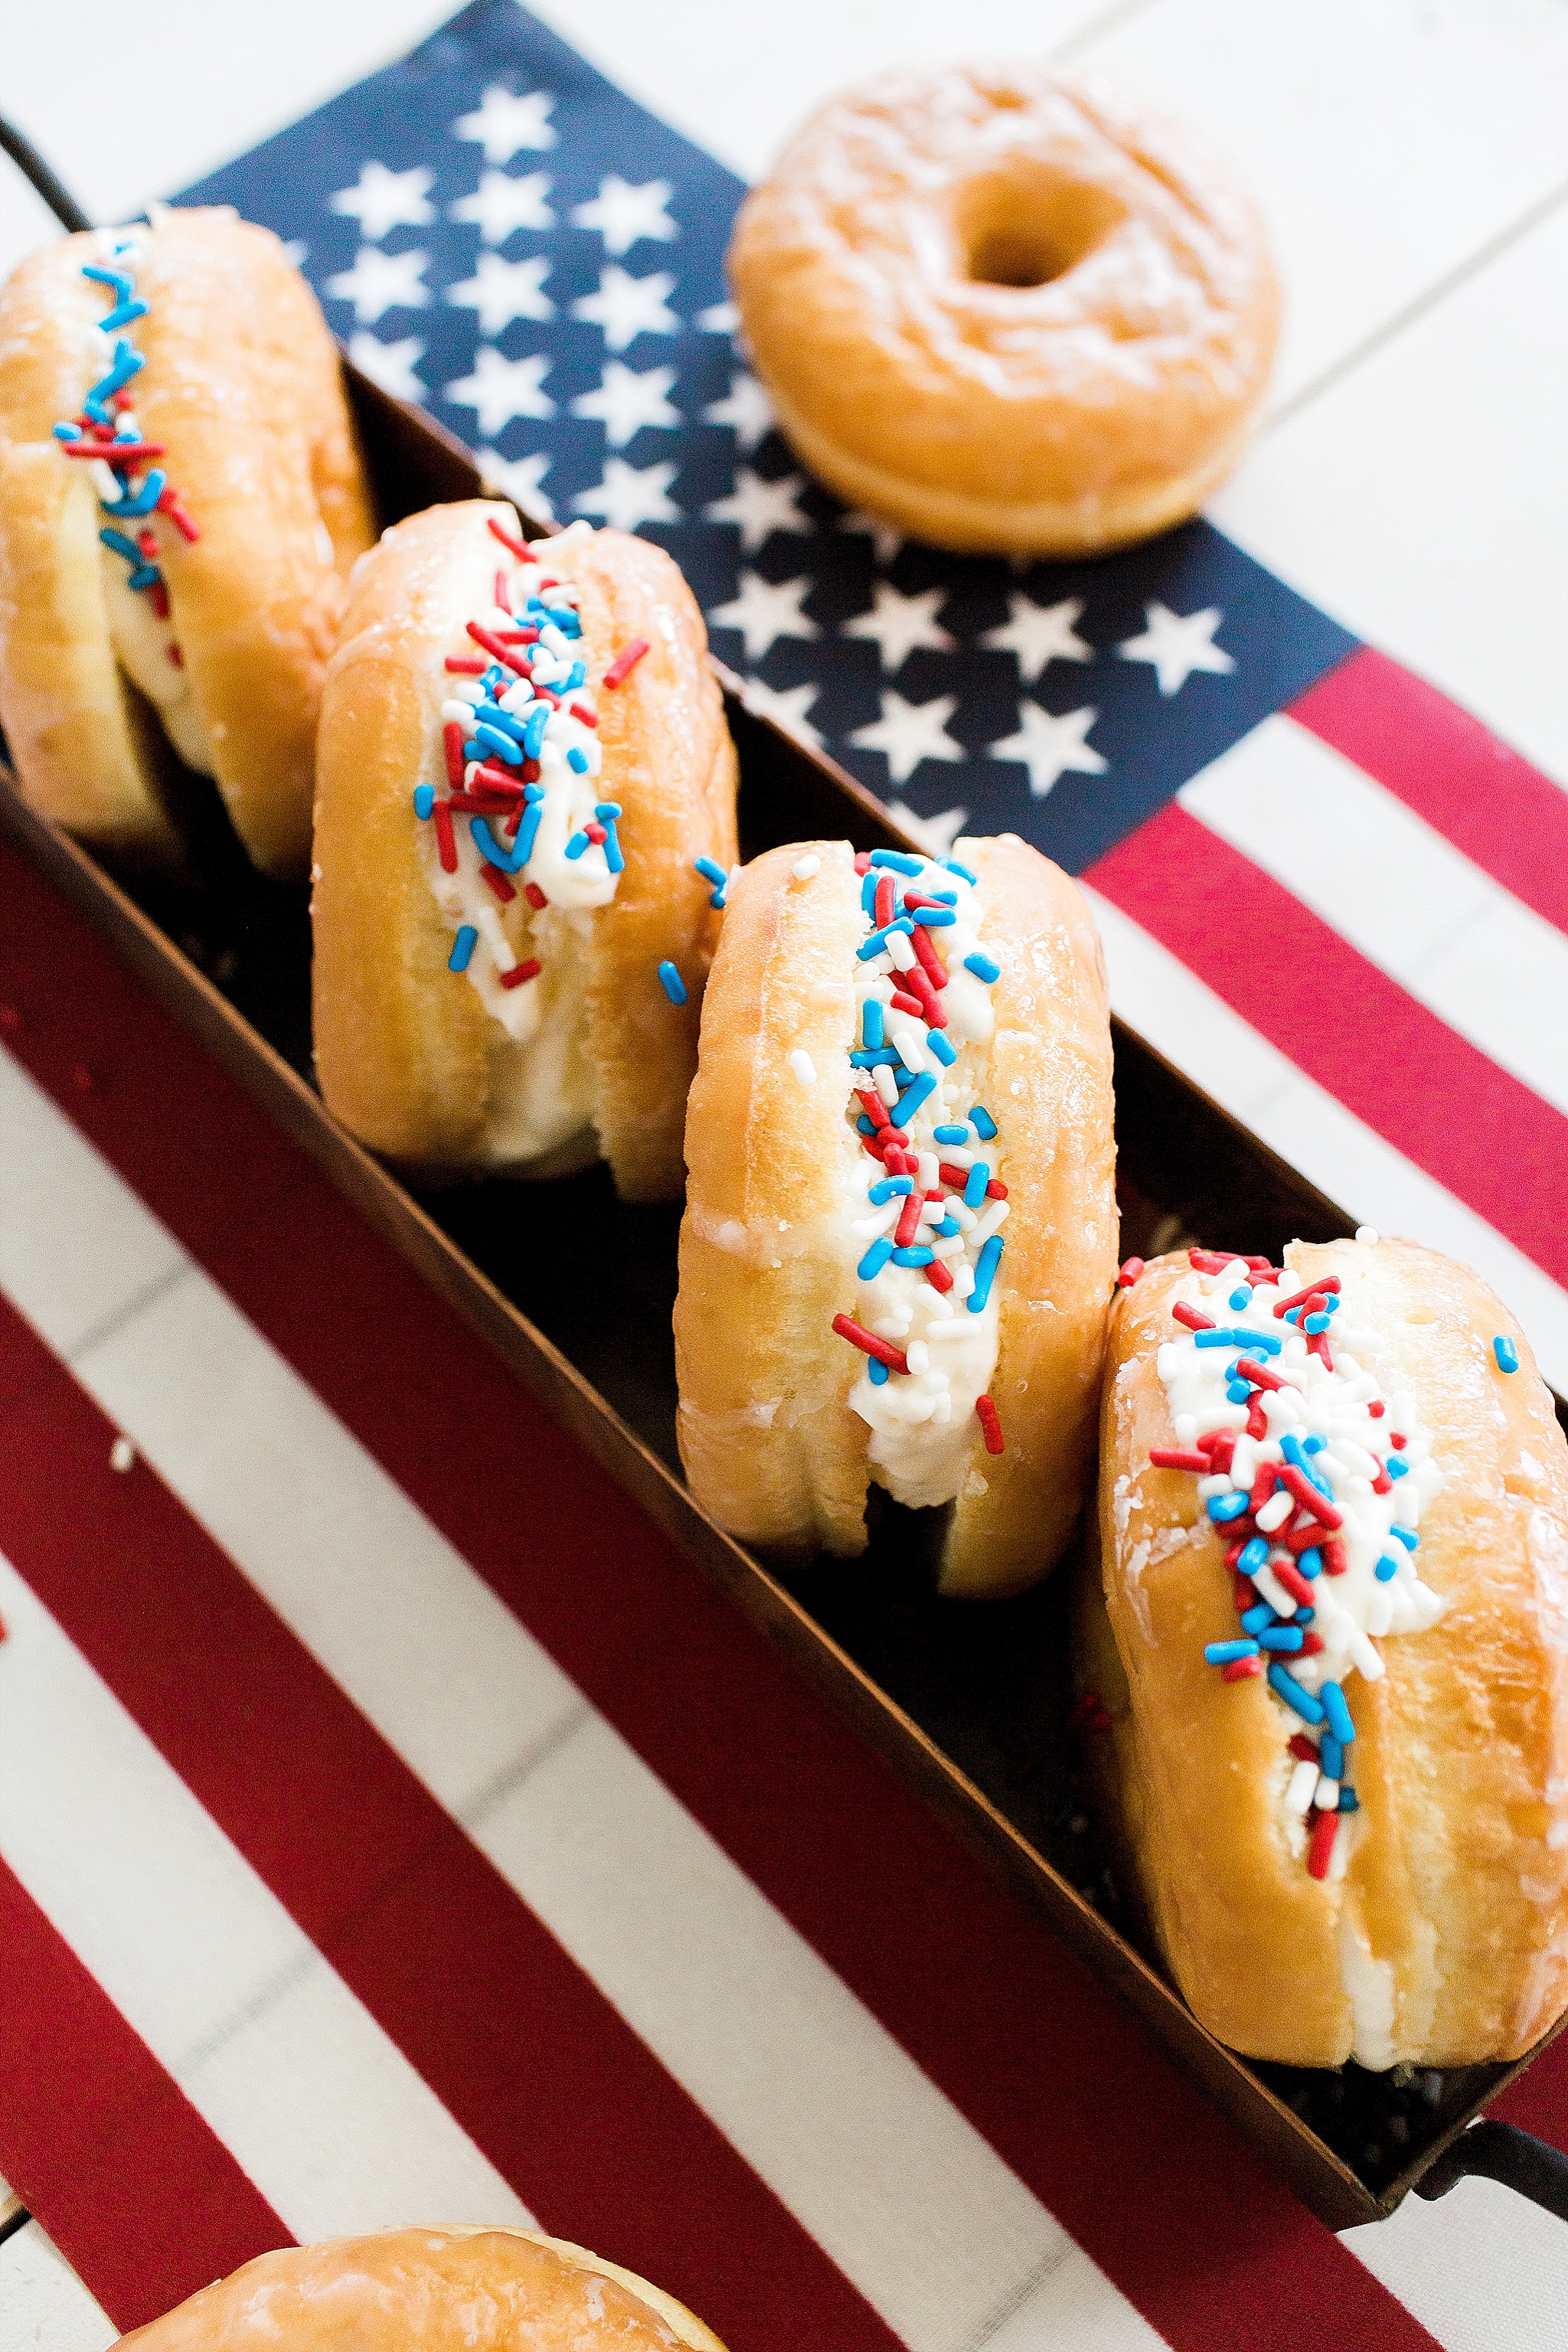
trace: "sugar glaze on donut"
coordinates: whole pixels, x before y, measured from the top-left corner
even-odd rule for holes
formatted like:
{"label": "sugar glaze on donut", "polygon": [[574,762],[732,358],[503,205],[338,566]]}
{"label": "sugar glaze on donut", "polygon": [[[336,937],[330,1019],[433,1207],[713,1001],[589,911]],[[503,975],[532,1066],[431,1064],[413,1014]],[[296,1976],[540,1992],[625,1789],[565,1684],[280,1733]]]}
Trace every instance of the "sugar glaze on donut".
{"label": "sugar glaze on donut", "polygon": [[963,551],[1063,556],[1092,552],[1147,536],[1191,514],[1236,461],[1266,385],[1278,333],[1278,290],[1259,217],[1230,167],[1195,133],[1122,95],[1031,63],[891,72],[833,100],[805,125],[740,211],[728,266],[752,359],[786,435],[809,469],[854,505],[922,540]]}

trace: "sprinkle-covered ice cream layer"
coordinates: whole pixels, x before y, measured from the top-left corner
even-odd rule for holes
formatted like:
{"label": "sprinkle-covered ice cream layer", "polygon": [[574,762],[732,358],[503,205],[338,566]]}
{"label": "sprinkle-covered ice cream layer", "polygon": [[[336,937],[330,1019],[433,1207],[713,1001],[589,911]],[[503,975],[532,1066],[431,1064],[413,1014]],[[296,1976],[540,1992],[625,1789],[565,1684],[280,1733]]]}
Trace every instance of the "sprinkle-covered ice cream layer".
{"label": "sprinkle-covered ice cream layer", "polygon": [[[858,949],[858,1024],[844,1145],[844,1209],[859,1251],[855,1311],[837,1316],[833,1328],[868,1359],[848,1402],[872,1430],[868,1457],[896,1500],[929,1507],[952,1500],[966,1475],[977,1423],[988,1452],[1003,1451],[1001,1423],[988,1391],[997,1354],[998,1275],[1009,1204],[1003,1171],[1005,1139],[980,1095],[994,1023],[989,993],[1000,969],[983,945],[984,911],[976,875],[958,862],[882,850],[858,856],[865,936]],[[805,1055],[790,1057],[802,1083],[816,1083]]]}
{"label": "sprinkle-covered ice cream layer", "polygon": [[1445,1481],[1410,1391],[1384,1393],[1374,1365],[1384,1345],[1377,1331],[1341,1319],[1341,1278],[1328,1276],[1307,1287],[1264,1260],[1195,1251],[1171,1308],[1174,1328],[1157,1354],[1176,1444],[1151,1451],[1153,1466],[1191,1472],[1236,1583],[1237,1636],[1206,1645],[1205,1659],[1229,1682],[1266,1676],[1275,1701],[1289,1717],[1292,1768],[1281,1791],[1287,1834],[1315,1878],[1342,1875],[1353,1833],[1355,1729],[1344,1686],[1356,1674],[1371,1683],[1385,1672],[1379,1640],[1430,1628],[1445,1605],[1418,1575],[1419,1519]]}

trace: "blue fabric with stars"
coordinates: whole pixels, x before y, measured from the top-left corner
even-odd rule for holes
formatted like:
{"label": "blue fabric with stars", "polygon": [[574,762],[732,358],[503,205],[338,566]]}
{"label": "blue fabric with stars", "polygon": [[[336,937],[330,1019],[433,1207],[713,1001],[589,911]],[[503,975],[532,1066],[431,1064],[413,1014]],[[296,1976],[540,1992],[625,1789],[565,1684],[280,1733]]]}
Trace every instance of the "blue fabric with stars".
{"label": "blue fabric with stars", "polygon": [[743,184],[621,92],[512,0],[477,0],[414,52],[187,191],[179,201],[229,203],[288,240],[355,359],[391,391],[420,402],[479,452],[496,486],[528,508],[645,531],[676,556],[704,607],[716,651],[752,679],[757,698],[887,800],[933,823],[936,847],[958,830],[1018,832],[1076,873],[1116,844],[1231,745],[1353,650],[1357,641],[1203,521],[1112,558],[1019,568],[898,541],[801,476],[734,344],[721,259]]}

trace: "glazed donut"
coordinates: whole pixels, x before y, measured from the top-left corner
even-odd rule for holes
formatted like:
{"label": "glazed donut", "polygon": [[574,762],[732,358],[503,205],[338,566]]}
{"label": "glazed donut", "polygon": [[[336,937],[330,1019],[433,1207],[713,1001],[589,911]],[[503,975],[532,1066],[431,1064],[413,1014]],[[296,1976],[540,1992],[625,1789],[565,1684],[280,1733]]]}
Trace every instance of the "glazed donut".
{"label": "glazed donut", "polygon": [[314,734],[321,682],[343,604],[346,572],[374,534],[335,350],[315,299],[271,232],[239,221],[229,209],[157,209],[153,225],[69,236],[24,259],[0,294],[0,716],[25,794],[45,814],[100,849],[172,866],[182,863],[176,763],[213,779],[246,852],[268,874],[300,878],[308,863]]}
{"label": "glazed donut", "polygon": [[675,1319],[679,1449],[695,1497],[728,1530],[765,1550],[861,1552],[868,1481],[914,1508],[952,1507],[942,1536],[940,1579],[950,1595],[1016,1592],[1047,1570],[1072,1531],[1089,1465],[1116,1237],[1110,1045],[1100,947],[1082,895],[1060,870],[1015,837],[960,842],[946,861],[825,841],[770,851],[736,879],[703,1011],[700,1063],[687,1113],[689,1181]]}
{"label": "glazed donut", "polygon": [[405,2228],[267,2252],[120,2341],[124,2352],[725,2352],[718,2338],[683,2305],[635,2274],[567,2242],[510,2227]]}
{"label": "glazed donut", "polygon": [[1155,533],[1192,514],[1235,463],[1267,384],[1277,336],[1279,295],[1258,212],[1228,165],[1194,133],[1126,97],[1037,64],[900,69],[838,96],[807,121],[740,211],[727,262],[744,334],[784,432],[807,467],[848,502],[913,537],[954,550],[1038,557],[1089,554]]}
{"label": "glazed donut", "polygon": [[603,1154],[627,1201],[679,1197],[685,1097],[695,1063],[699,1009],[735,845],[735,760],[698,608],[671,559],[650,542],[581,523],[530,550],[508,505],[480,499],[432,509],[389,530],[356,571],[342,642],[329,670],[320,727],[312,914],[314,1044],[325,1103],[361,1140],[417,1176],[563,1174]]}
{"label": "glazed donut", "polygon": [[1139,1267],[1113,1312],[1101,1433],[1100,1633],[1089,1612],[1082,1674],[1102,1706],[1099,1757],[1115,1832],[1175,1981],[1204,2026],[1247,2056],[1309,2066],[1451,2066],[1520,2057],[1568,2007],[1568,1447],[1514,1318],[1471,1271],[1413,1243],[1368,1239],[1287,1247],[1283,1268],[1199,1252]]}

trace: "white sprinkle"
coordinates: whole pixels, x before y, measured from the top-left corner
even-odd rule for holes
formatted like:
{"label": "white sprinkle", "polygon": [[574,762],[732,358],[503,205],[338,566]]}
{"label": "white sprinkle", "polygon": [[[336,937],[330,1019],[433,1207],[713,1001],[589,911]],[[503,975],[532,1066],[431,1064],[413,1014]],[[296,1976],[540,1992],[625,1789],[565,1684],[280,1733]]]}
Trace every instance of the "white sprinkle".
{"label": "white sprinkle", "polygon": [[910,1326],[911,1318],[908,1313],[880,1318],[870,1327],[876,1336],[890,1340],[900,1340],[907,1333]]}
{"label": "white sprinkle", "polygon": [[1367,1681],[1373,1682],[1382,1677],[1385,1670],[1383,1659],[1367,1634],[1358,1627],[1352,1631],[1348,1643],[1349,1653],[1358,1670]]}
{"label": "white sprinkle", "polygon": [[812,1059],[804,1049],[796,1048],[788,1056],[790,1066],[802,1085],[809,1087],[816,1083],[816,1072]]}
{"label": "white sprinkle", "polygon": [[111,1469],[118,1473],[128,1473],[133,1465],[136,1458],[135,1450],[131,1441],[123,1435],[119,1435],[113,1442],[110,1458]]}
{"label": "white sprinkle", "polygon": [[900,932],[890,932],[887,940],[886,951],[894,966],[902,971],[909,971],[915,965],[917,959],[906,934]]}
{"label": "white sprinkle", "polygon": [[1377,1229],[1369,1224],[1357,1227],[1354,1237],[1358,1243],[1375,1244],[1381,1239]]}
{"label": "white sprinkle", "polygon": [[945,1145],[942,1151],[942,1157],[949,1164],[966,1170],[973,1165],[976,1154],[964,1147]]}
{"label": "white sprinkle", "polygon": [[918,1073],[927,1066],[923,1042],[906,1027],[894,1033],[890,1042],[899,1053],[906,1067]]}
{"label": "white sprinkle", "polygon": [[1297,1604],[1277,1580],[1270,1566],[1265,1564],[1251,1572],[1253,1581],[1260,1596],[1265,1599],[1281,1618],[1289,1619],[1293,1616]]}
{"label": "white sprinkle", "polygon": [[887,1065],[879,1065],[873,1072],[873,1079],[876,1089],[885,1106],[890,1108],[896,1105],[899,1092],[897,1085]]}
{"label": "white sprinkle", "polygon": [[923,1374],[930,1370],[930,1358],[929,1348],[923,1340],[917,1340],[910,1343],[906,1351],[906,1358],[911,1374]]}
{"label": "white sprinkle", "polygon": [[974,1269],[965,1263],[958,1266],[954,1272],[952,1295],[960,1299],[966,1298],[973,1293],[975,1284]]}
{"label": "white sprinkle", "polygon": [[810,854],[797,862],[792,869],[794,877],[802,880],[809,879],[820,870],[821,859],[816,854]]}
{"label": "white sprinkle", "polygon": [[1310,1809],[1321,1774],[1319,1766],[1315,1760],[1303,1759],[1297,1762],[1290,1777],[1286,1794],[1287,1810],[1299,1816],[1304,1816]]}
{"label": "white sprinkle", "polygon": [[1320,1811],[1331,1811],[1338,1810],[1340,1798],[1340,1783],[1321,1773],[1315,1787],[1313,1801]]}
{"label": "white sprinkle", "polygon": [[951,1336],[960,1333],[968,1327],[971,1318],[948,1317],[943,1316],[928,1322],[927,1330],[928,1338],[938,1338]]}
{"label": "white sprinkle", "polygon": [[1296,1508],[1295,1498],[1282,1489],[1270,1497],[1255,1515],[1256,1525],[1265,1533],[1271,1532],[1291,1517]]}

